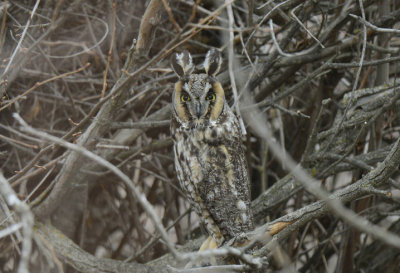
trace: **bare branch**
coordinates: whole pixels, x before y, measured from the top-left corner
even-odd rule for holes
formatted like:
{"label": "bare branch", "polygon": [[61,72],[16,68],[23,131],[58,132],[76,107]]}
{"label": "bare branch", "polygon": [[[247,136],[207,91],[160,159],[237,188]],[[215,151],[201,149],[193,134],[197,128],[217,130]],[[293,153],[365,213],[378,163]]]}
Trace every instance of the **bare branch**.
{"label": "bare branch", "polygon": [[352,14],[348,14],[352,17],[359,20],[360,22],[366,26],[367,26],[375,31],[379,32],[390,33],[395,33],[399,34],[400,32],[400,30],[389,28],[380,28],[365,20],[365,18]]}
{"label": "bare branch", "polygon": [[[28,205],[23,202],[19,200],[16,194],[8,183],[4,176],[2,172],[0,172],[0,194],[6,201],[9,206],[13,207],[15,211],[20,217],[21,225],[13,225],[10,230],[10,228],[6,229],[9,231],[6,233],[15,232],[19,226],[21,226],[23,230],[22,247],[21,259],[20,259],[18,267],[18,273],[28,273],[29,271],[28,266],[31,255],[32,245],[32,238],[33,228],[32,230],[34,220],[31,212]],[[3,234],[4,236],[8,234]]]}

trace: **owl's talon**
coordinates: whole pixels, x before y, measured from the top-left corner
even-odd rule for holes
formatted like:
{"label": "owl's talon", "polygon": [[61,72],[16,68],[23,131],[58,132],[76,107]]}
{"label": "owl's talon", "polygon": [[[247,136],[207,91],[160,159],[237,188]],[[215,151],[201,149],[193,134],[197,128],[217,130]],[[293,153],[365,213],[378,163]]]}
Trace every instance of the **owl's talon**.
{"label": "owl's talon", "polygon": [[202,244],[199,250],[199,252],[202,251],[210,249],[214,249],[218,248],[218,246],[214,239],[210,236],[202,243]]}
{"label": "owl's talon", "polygon": [[218,246],[215,240],[210,236],[211,239],[208,246],[210,250],[211,249],[215,249],[219,247]]}
{"label": "owl's talon", "polygon": [[209,245],[210,241],[212,238],[210,235],[202,244],[199,250],[199,252],[202,251],[207,250]]}

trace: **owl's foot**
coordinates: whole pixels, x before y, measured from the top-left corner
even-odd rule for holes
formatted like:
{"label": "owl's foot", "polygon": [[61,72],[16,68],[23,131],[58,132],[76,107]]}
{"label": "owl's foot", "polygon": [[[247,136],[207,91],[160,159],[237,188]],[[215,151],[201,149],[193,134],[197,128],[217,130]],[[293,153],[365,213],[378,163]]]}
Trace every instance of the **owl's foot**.
{"label": "owl's foot", "polygon": [[218,248],[218,246],[214,239],[210,236],[202,243],[202,244],[199,250],[199,251],[203,251],[209,249],[214,249]]}

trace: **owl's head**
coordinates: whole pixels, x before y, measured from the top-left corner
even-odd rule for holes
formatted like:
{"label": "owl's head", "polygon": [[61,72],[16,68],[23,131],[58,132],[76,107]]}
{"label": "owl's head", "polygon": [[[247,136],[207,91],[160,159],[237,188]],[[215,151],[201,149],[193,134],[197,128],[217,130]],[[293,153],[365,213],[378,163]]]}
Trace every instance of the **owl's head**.
{"label": "owl's head", "polygon": [[181,123],[190,127],[194,126],[207,124],[211,121],[215,121],[223,111],[225,98],[224,97],[224,91],[220,83],[216,80],[215,76],[218,72],[222,63],[222,59],[219,51],[215,49],[210,49],[207,54],[204,61],[204,68],[206,73],[201,74],[193,73],[194,67],[190,53],[186,51],[172,55],[171,64],[173,69],[179,78],[178,82],[175,85],[175,89],[173,95],[173,109],[174,113],[179,119]]}

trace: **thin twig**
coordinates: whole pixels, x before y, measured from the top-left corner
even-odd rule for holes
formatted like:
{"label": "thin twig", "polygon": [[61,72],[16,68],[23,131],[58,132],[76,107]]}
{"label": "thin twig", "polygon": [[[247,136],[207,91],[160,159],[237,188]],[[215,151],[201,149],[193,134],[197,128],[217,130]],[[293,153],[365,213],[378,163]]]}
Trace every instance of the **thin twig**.
{"label": "thin twig", "polygon": [[[40,1],[41,0],[37,0],[31,12],[27,22],[24,28],[23,32],[19,41],[11,56],[5,69],[2,74],[2,77],[0,77],[0,81],[1,80],[3,76],[7,73],[17,53],[20,49],[22,45],[22,43],[24,39],[28,29],[39,5]],[[1,108],[0,110],[1,112]]]}
{"label": "thin twig", "polygon": [[[372,61],[364,61],[363,64],[364,67],[369,66],[373,66],[385,63],[391,63],[400,61],[400,56],[393,56],[395,57],[390,57],[382,59],[380,59]],[[360,65],[360,63],[352,62],[350,63],[326,63],[326,67],[329,68],[333,68],[337,69],[344,68],[352,68],[359,67]]]}
{"label": "thin twig", "polygon": [[202,0],[196,0],[194,4],[193,5],[191,13],[191,15],[188,20],[188,22],[192,22],[194,19],[196,15],[197,9],[198,8],[201,1]]}
{"label": "thin twig", "polygon": [[131,122],[115,122],[111,124],[111,128],[116,129],[130,128],[133,129],[145,129],[150,128],[165,127],[169,126],[171,121],[169,120],[165,120],[159,121],[155,120],[149,121],[145,120],[147,121]]}
{"label": "thin twig", "polygon": [[349,14],[349,16],[354,17],[352,18],[358,19],[361,23],[377,32],[392,33],[400,34],[400,30],[396,29],[386,28],[381,28],[376,26],[369,22],[365,20],[365,15],[363,15],[363,17],[358,16],[353,14]]}
{"label": "thin twig", "polygon": [[162,0],[163,5],[165,9],[166,10],[171,22],[172,22],[173,25],[175,29],[178,33],[181,32],[181,28],[177,22],[176,21],[171,10],[171,9],[166,1],[167,0]]}
{"label": "thin twig", "polygon": [[0,29],[0,53],[2,52],[3,44],[3,40],[2,38],[4,34],[6,24],[7,14],[7,10],[10,4],[9,5],[8,0],[5,0],[3,3],[2,9],[0,9],[0,12],[2,12],[2,21]]}
{"label": "thin twig", "polygon": [[[287,0],[280,3],[275,6],[262,18],[260,22],[259,22],[256,24],[260,26],[266,21],[264,20],[268,19],[271,14],[276,10],[282,6],[294,0]],[[253,30],[253,31],[249,36],[248,40],[246,43],[246,48],[248,43],[250,41],[251,41],[257,30],[257,28]],[[264,4],[257,8],[259,9],[273,1],[268,1],[268,2]]]}
{"label": "thin twig", "polygon": [[300,5],[299,5],[292,9],[290,13],[292,16],[303,29],[321,46],[321,48],[325,48],[325,47],[311,32],[299,19],[294,13]]}
{"label": "thin twig", "polygon": [[31,256],[33,227],[34,219],[28,205],[23,202],[19,200],[16,194],[11,187],[1,171],[0,172],[0,193],[6,201],[9,206],[13,207],[16,212],[20,215],[23,232],[22,251],[18,267],[18,273],[29,273],[28,267]]}
{"label": "thin twig", "polygon": [[192,262],[197,262],[205,259],[209,259],[215,257],[225,257],[229,255],[238,258],[245,263],[249,265],[255,269],[259,269],[262,268],[264,262],[265,262],[263,258],[258,257],[254,257],[251,255],[246,253],[240,249],[226,246],[224,246],[219,248],[215,249],[201,251],[197,252],[187,253],[182,254],[181,258],[184,260],[188,260]]}
{"label": "thin twig", "polygon": [[271,37],[274,44],[274,45],[279,53],[281,55],[287,57],[296,57],[306,55],[313,51],[317,48],[318,44],[316,44],[309,48],[300,52],[292,53],[287,53],[282,50],[279,45],[275,36],[272,19],[271,18],[268,22],[269,24]]}
{"label": "thin twig", "polygon": [[87,64],[80,68],[76,70],[64,73],[45,80],[44,81],[35,83],[34,86],[33,86],[22,94],[17,96],[5,105],[4,106],[0,108],[0,112],[10,106],[21,98],[27,95],[34,90],[41,86],[50,82],[61,78],[66,77],[73,74],[78,73],[90,66],[90,63],[87,63]]}
{"label": "thin twig", "polygon": [[235,107],[235,111],[238,117],[239,122],[242,134],[246,136],[246,130],[240,113],[240,109],[239,105],[237,88],[236,83],[235,76],[233,71],[233,67],[236,59],[234,55],[233,42],[234,44],[234,35],[233,31],[234,19],[231,3],[229,0],[225,0],[225,2],[227,10],[229,26],[230,32],[229,30],[228,52],[228,68],[230,80],[235,102],[234,103]]}
{"label": "thin twig", "polygon": [[[76,57],[86,53],[91,53],[93,49],[97,48],[104,42],[107,37],[109,32],[109,28],[107,23],[103,19],[85,14],[80,16],[85,16],[86,19],[90,22],[88,18],[94,19],[95,20],[101,22],[105,29],[104,28],[104,33],[102,37],[96,42],[92,45],[88,47],[86,45],[82,45],[83,49],[83,50],[67,55],[51,55],[47,54],[46,56],[47,56],[52,59],[63,59]],[[69,44],[70,42],[66,41],[68,42],[61,42]],[[101,57],[103,57],[103,54],[101,54]],[[91,26],[89,23],[89,27]]]}
{"label": "thin twig", "polygon": [[114,44],[115,35],[116,31],[116,16],[117,18],[116,12],[117,6],[117,2],[118,1],[114,0],[112,7],[113,7],[113,17],[112,15],[113,20],[112,33],[111,37],[110,46],[108,53],[106,65],[105,70],[103,73],[103,87],[101,93],[101,98],[103,98],[105,94],[105,92],[107,88],[107,79],[108,71],[110,66],[112,55]]}

